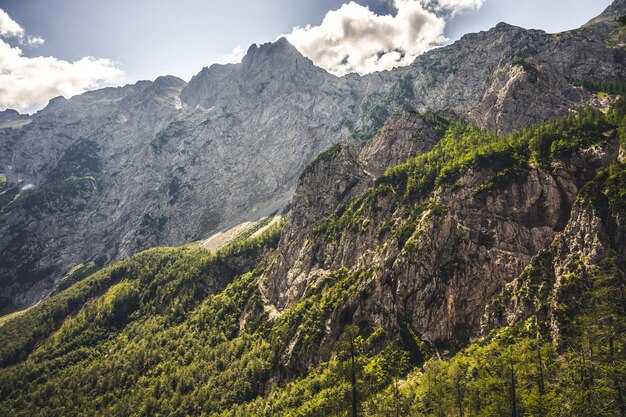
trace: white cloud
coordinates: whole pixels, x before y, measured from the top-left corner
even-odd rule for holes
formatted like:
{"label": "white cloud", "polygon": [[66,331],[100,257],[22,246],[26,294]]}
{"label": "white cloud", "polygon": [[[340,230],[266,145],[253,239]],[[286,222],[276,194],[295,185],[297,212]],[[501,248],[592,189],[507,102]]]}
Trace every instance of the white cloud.
{"label": "white cloud", "polygon": [[409,65],[420,54],[447,41],[444,32],[446,23],[444,17],[482,6],[485,0],[389,0],[397,13],[393,15],[377,15],[367,7],[353,1],[343,5],[340,9],[328,12],[319,26],[296,27],[288,34],[284,36],[304,55],[309,58],[317,65],[336,75],[343,75],[354,72],[364,74]]}
{"label": "white cloud", "polygon": [[241,62],[243,58],[245,55],[245,50],[240,46],[236,46],[230,53],[223,56],[223,62],[229,64],[233,64]]}
{"label": "white cloud", "polygon": [[296,27],[285,37],[304,55],[308,57],[317,65],[337,75],[344,75],[351,72],[364,74],[410,64],[417,55],[446,41],[444,34],[445,23],[444,19],[425,9],[420,2],[411,0],[396,0],[394,4],[397,9],[397,15],[377,15],[368,8],[353,2],[344,5],[338,10],[328,12],[319,26]]}
{"label": "white cloud", "polygon": [[69,97],[93,89],[122,82],[123,73],[114,62],[108,59],[100,59],[89,56],[76,61],[67,61],[52,57],[25,57],[19,46],[12,46],[7,42],[6,38],[17,38],[20,44],[33,48],[40,46],[44,43],[44,39],[37,36],[26,36],[24,29],[0,8],[0,109],[11,108],[24,112],[31,112],[45,106],[51,98],[59,96]]}
{"label": "white cloud", "polygon": [[25,36],[25,32],[23,28],[7,14],[4,10],[0,9],[0,38],[16,38],[19,44],[32,48],[36,48],[44,44],[45,40],[39,36]]}
{"label": "white cloud", "polygon": [[23,28],[8,15],[4,10],[0,9],[0,36],[7,37],[18,37],[20,38],[24,36],[24,32]]}
{"label": "white cloud", "polygon": [[37,36],[31,37],[33,36],[28,36],[25,43],[30,47],[35,48],[40,46],[44,44],[45,40],[41,37]]}

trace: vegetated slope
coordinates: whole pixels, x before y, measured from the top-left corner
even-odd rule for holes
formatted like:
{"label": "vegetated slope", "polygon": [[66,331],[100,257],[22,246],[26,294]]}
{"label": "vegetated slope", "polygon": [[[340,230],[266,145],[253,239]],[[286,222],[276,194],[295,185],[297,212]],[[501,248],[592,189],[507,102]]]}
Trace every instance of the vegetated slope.
{"label": "vegetated slope", "polygon": [[[572,108],[600,100],[578,85],[581,80],[617,82],[626,77],[620,21],[604,16],[597,24],[555,35],[501,24],[491,30],[466,36],[452,45],[433,50],[417,58],[410,67],[364,76],[334,77],[314,65],[285,40],[250,48],[241,65],[214,65],[201,71],[188,83],[174,77],[159,77],[153,82],[142,81],[125,87],[94,91],[70,99],[56,98],[43,110],[28,118],[4,111],[0,117],[0,173],[6,180],[0,189],[0,311],[5,313],[35,304],[54,290],[63,276],[77,264],[93,262],[100,267],[147,248],[162,245],[175,245],[206,237],[221,229],[269,214],[287,203],[302,171],[322,150],[347,139],[362,145],[398,110],[438,111],[491,130],[508,132],[564,114]],[[611,10],[624,10],[620,1]]]}
{"label": "vegetated slope", "polygon": [[[618,101],[606,115],[591,108],[505,137],[433,115],[405,115],[394,120],[362,151],[343,145],[323,154],[301,177],[293,208],[277,248],[268,252],[261,249],[276,243],[275,233],[216,258],[222,263],[239,265],[227,273],[205,274],[217,260],[199,249],[152,250],[97,273],[2,325],[4,343],[20,332],[46,337],[26,359],[14,354],[25,349],[3,350],[5,365],[0,374],[0,411],[7,415],[173,415],[292,416],[349,415],[354,405],[361,416],[391,413],[418,415],[619,415],[624,371],[624,220],[626,122],[624,100]],[[415,148],[421,137],[405,137],[397,159],[410,158],[374,180],[367,172],[367,160],[407,132],[396,124],[402,119],[439,141]],[[65,319],[72,308],[57,308],[69,299],[76,299],[81,311]],[[465,351],[454,354],[481,333],[489,336]],[[336,183],[328,176],[334,173],[346,181]],[[48,322],[51,326],[38,332],[36,325]],[[32,337],[18,343],[32,348]]]}

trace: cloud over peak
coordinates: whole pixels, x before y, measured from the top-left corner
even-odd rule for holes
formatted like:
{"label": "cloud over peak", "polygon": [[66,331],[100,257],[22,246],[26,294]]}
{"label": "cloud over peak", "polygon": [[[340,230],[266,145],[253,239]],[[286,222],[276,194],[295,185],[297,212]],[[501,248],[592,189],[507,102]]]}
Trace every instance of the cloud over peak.
{"label": "cloud over peak", "polygon": [[317,65],[336,75],[344,75],[350,73],[366,74],[408,65],[420,54],[447,41],[444,32],[446,23],[444,17],[480,7],[485,0],[381,0],[397,11],[395,15],[389,14],[378,15],[368,7],[353,1],[343,5],[337,10],[328,12],[319,26],[295,27],[286,37],[301,53],[309,58]]}
{"label": "cloud over peak", "polygon": [[[11,108],[24,112],[33,111],[41,108],[46,105],[51,98],[61,95],[67,97],[82,93],[88,90],[114,84],[122,80],[123,73],[114,62],[108,59],[101,59],[88,56],[76,61],[67,61],[52,57],[25,57],[20,46],[34,48],[43,44],[45,39],[37,36],[27,36],[23,28],[8,15],[4,10],[0,9],[0,109]],[[13,46],[9,43],[9,39],[15,39],[19,46]]]}

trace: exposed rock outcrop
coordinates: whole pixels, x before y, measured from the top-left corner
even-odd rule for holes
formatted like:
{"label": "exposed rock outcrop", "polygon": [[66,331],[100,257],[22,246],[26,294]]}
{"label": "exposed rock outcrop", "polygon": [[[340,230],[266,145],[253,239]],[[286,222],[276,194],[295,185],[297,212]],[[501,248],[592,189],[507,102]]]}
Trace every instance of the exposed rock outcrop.
{"label": "exposed rock outcrop", "polygon": [[[584,186],[576,200],[567,223],[563,230],[555,236],[551,243],[534,257],[521,275],[505,285],[501,294],[487,304],[481,326],[483,334],[494,328],[508,325],[531,318],[544,323],[550,323],[550,329],[541,329],[551,334],[554,342],[558,344],[562,337],[562,329],[566,323],[571,312],[576,312],[583,300],[585,289],[593,288],[598,280],[613,279],[617,287],[624,285],[626,261],[626,234],[621,203],[610,202],[609,198],[615,199],[614,190],[610,190],[609,174],[606,170],[600,172],[597,177]],[[601,166],[606,166],[607,153],[601,151],[588,160]],[[620,150],[612,152],[613,158]]]}
{"label": "exposed rock outcrop", "polygon": [[[310,203],[310,196],[333,196],[333,182],[328,182],[328,169],[342,163],[345,155],[338,151],[323,164],[314,164],[301,180],[294,198],[297,209],[290,214],[290,220],[268,273],[260,280],[266,301],[274,311],[279,311],[294,303],[329,270],[372,271],[371,278],[361,285],[359,292],[340,313],[362,327],[394,329],[401,333],[406,326],[437,347],[441,343],[466,343],[470,336],[480,333],[484,309],[506,285],[514,281],[540,252],[548,248],[561,232],[567,233],[579,211],[573,210],[574,220],[570,219],[575,200],[582,186],[593,178],[599,170],[609,165],[618,150],[613,141],[604,148],[594,148],[572,155],[553,168],[532,167],[517,180],[511,180],[505,187],[482,191],[481,186],[495,174],[488,168],[470,170],[455,186],[441,190],[415,206],[407,205],[402,196],[387,192],[366,195],[355,211],[363,217],[356,217],[352,226],[337,235],[328,236],[316,210],[308,211],[299,206],[317,207]],[[388,151],[391,147],[379,147],[380,141],[387,140],[389,144],[398,143],[387,126],[371,143],[377,145],[361,153],[373,157],[378,149]],[[341,214],[344,200],[330,197],[324,200],[324,212],[334,203]],[[482,332],[494,327],[495,323],[486,326],[483,319]],[[345,169],[332,169],[347,178]],[[593,223],[588,232],[602,230]],[[406,142],[404,150],[412,149],[413,143]],[[396,128],[400,138],[405,130]],[[351,163],[350,168],[365,169]],[[596,247],[596,238],[589,247]],[[425,138],[434,133],[426,131]],[[338,319],[334,325],[342,325]]]}

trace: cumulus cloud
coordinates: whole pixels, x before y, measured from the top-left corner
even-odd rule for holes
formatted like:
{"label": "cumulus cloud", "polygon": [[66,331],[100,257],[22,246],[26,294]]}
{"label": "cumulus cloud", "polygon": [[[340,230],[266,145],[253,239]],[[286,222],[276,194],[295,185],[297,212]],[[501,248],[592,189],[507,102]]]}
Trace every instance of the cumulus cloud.
{"label": "cumulus cloud", "polygon": [[17,39],[18,43],[30,47],[35,48],[44,44],[44,39],[38,36],[25,36],[25,32],[23,28],[7,14],[4,10],[0,9],[0,37],[7,38],[13,38]]}
{"label": "cumulus cloud", "polygon": [[480,7],[485,0],[385,0],[395,10],[395,14],[378,15],[366,5],[362,5],[353,1],[343,5],[337,10],[328,12],[319,26],[296,27],[288,34],[284,35],[301,53],[309,58],[317,65],[336,75],[344,75],[350,73],[366,74],[408,65],[420,54],[447,41],[444,32],[446,23],[444,17],[470,9]]}
{"label": "cumulus cloud", "polygon": [[223,62],[227,64],[233,64],[241,62],[243,58],[245,55],[245,50],[240,46],[236,46],[230,53],[223,56]]}
{"label": "cumulus cloud", "polygon": [[9,44],[9,38],[17,39],[19,44],[34,47],[42,45],[45,41],[40,37],[26,36],[24,29],[0,8],[0,109],[11,108],[24,112],[29,112],[42,108],[50,99],[61,95],[67,97],[82,93],[88,90],[118,83],[123,79],[123,73],[114,62],[108,59],[100,59],[88,56],[76,61],[67,61],[52,57],[26,57],[20,47]]}

